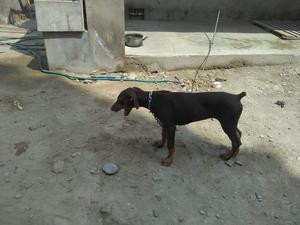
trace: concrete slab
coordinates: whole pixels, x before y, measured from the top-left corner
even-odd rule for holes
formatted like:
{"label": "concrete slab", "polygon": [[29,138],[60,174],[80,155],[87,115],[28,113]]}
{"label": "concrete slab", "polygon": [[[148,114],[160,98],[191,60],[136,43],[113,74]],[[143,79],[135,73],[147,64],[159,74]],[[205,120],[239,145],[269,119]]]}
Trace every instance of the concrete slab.
{"label": "concrete slab", "polygon": [[[172,70],[198,67],[208,52],[208,40],[205,33],[211,37],[214,26],[214,22],[207,23],[201,22],[189,22],[135,21],[126,21],[126,33],[135,32],[139,32],[148,36],[142,47],[136,48],[132,48],[126,47],[126,54],[127,58],[134,58],[146,64],[150,69]],[[207,67],[229,66],[241,65],[256,65],[277,64],[293,62],[300,62],[300,41],[292,41],[282,40],[274,35],[266,32],[260,28],[248,22],[220,22],[210,56],[207,62]]]}

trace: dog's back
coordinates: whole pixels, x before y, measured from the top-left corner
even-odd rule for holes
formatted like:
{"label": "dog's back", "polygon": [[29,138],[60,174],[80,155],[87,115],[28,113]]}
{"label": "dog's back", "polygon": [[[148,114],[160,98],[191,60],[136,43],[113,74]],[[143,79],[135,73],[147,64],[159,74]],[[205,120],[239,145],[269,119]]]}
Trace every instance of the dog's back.
{"label": "dog's back", "polygon": [[211,118],[216,118],[218,119],[226,115],[231,114],[240,114],[242,110],[242,106],[239,100],[245,95],[245,91],[238,95],[234,95],[229,93],[223,92],[212,92],[190,93],[179,92],[157,91],[153,96],[153,112],[163,119],[167,114],[170,120],[177,125],[182,125],[196,121]]}

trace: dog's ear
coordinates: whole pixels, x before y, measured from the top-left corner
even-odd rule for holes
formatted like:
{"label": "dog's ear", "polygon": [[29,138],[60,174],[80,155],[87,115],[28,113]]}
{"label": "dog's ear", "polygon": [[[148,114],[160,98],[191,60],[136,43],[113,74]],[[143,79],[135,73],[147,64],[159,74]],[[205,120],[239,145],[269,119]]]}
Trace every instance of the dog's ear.
{"label": "dog's ear", "polygon": [[136,109],[138,109],[140,105],[139,104],[137,97],[137,96],[134,90],[133,89],[130,93],[131,99],[132,102],[133,100],[133,104]]}

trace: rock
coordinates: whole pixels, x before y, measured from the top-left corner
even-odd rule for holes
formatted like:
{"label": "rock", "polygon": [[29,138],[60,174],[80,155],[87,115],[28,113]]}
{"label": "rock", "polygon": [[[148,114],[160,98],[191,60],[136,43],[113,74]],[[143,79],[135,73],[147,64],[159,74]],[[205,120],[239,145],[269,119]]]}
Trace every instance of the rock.
{"label": "rock", "polygon": [[18,156],[25,152],[28,148],[30,143],[31,142],[18,142],[20,143],[16,143],[14,147],[16,149],[15,156]]}
{"label": "rock", "polygon": [[255,193],[256,199],[260,202],[262,202],[262,196],[260,196],[256,191]]}
{"label": "rock", "polygon": [[184,222],[184,218],[183,217],[179,217],[178,220],[179,224],[180,223]]}
{"label": "rock", "polygon": [[112,175],[116,174],[119,170],[119,167],[116,165],[112,163],[106,163],[103,167],[102,169],[104,173],[108,175]]}
{"label": "rock", "polygon": [[77,151],[79,152],[72,153],[71,156],[72,158],[76,158],[74,157],[81,155],[81,152]]}
{"label": "rock", "polygon": [[222,83],[218,81],[214,81],[211,86],[214,88],[218,89],[222,88]]}
{"label": "rock", "polygon": [[156,195],[154,196],[157,201],[161,201],[162,199],[162,197],[158,195]]}
{"label": "rock", "polygon": [[284,108],[286,104],[286,102],[284,101],[279,100],[274,103],[282,108]]}
{"label": "rock", "polygon": [[21,194],[18,194],[14,197],[17,199],[19,199],[23,197]]}
{"label": "rock", "polygon": [[91,174],[95,174],[97,172],[97,168],[94,168],[90,170],[89,173]]}
{"label": "rock", "polygon": [[18,110],[23,111],[24,110],[24,106],[21,104],[19,100],[15,99],[14,101],[13,99],[13,104]]}
{"label": "rock", "polygon": [[102,216],[105,217],[109,216],[112,212],[112,207],[110,207],[110,206],[106,204],[101,206],[99,211]]}
{"label": "rock", "polygon": [[153,209],[152,214],[155,218],[159,217],[159,215],[156,209]]}
{"label": "rock", "polygon": [[199,209],[199,214],[204,215],[206,213],[204,211],[200,210]]}
{"label": "rock", "polygon": [[161,178],[157,177],[153,177],[152,180],[156,183],[160,183],[161,182]]}
{"label": "rock", "polygon": [[220,215],[218,214],[216,214],[216,218],[220,219]]}
{"label": "rock", "polygon": [[51,171],[56,174],[63,173],[64,169],[64,160],[60,159],[57,159],[53,160]]}

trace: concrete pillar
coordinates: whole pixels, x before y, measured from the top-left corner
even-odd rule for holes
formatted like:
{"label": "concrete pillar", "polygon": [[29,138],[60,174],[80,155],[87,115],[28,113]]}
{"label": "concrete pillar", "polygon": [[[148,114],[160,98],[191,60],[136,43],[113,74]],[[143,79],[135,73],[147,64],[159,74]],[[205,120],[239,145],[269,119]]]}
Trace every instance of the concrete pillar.
{"label": "concrete pillar", "polygon": [[[125,56],[124,39],[124,0],[85,0],[85,14],[82,18],[86,20],[84,29],[81,32],[81,26],[67,26],[67,28],[55,27],[56,21],[71,20],[68,22],[76,21],[78,18],[69,19],[75,14],[71,12],[67,12],[66,7],[62,7],[58,1],[44,0],[35,0],[38,26],[39,30],[39,22],[49,24],[49,32],[43,28],[43,33],[45,40],[46,51],[49,68],[53,70],[62,68],[77,72],[89,72],[93,70],[97,70],[109,72],[122,70]],[[43,21],[43,18],[46,18],[45,13],[49,13],[47,21]],[[63,31],[55,31],[55,29],[66,29]],[[70,4],[76,4],[76,1],[70,1]],[[43,11],[44,16],[38,14]],[[60,17],[55,19],[53,17]]]}

